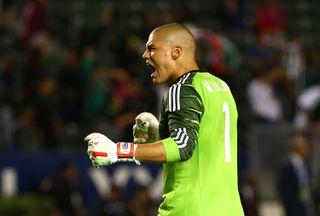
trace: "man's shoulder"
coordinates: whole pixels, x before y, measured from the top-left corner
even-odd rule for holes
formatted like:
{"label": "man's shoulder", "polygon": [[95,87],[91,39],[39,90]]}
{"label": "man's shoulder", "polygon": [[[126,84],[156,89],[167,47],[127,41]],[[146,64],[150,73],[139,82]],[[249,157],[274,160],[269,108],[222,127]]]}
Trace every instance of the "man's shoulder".
{"label": "man's shoulder", "polygon": [[195,86],[196,89],[202,89],[206,91],[207,92],[212,93],[230,92],[230,89],[227,83],[221,79],[208,72],[204,72],[200,73],[197,73],[194,78],[192,82],[192,85]]}
{"label": "man's shoulder", "polygon": [[190,87],[195,86],[203,80],[220,80],[220,79],[209,72],[203,71],[194,70],[186,73],[179,78],[171,87],[175,86],[179,86]]}

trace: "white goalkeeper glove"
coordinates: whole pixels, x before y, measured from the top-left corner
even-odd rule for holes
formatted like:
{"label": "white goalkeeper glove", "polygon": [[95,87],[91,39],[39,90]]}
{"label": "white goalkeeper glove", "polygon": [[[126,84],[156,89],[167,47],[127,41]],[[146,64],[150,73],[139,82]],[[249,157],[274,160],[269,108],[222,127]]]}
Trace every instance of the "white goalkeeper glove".
{"label": "white goalkeeper glove", "polygon": [[88,145],[87,153],[93,165],[98,168],[100,167],[109,165],[118,162],[134,162],[139,165],[141,163],[135,159],[135,153],[137,146],[136,144],[151,143],[159,140],[159,123],[156,117],[152,114],[147,112],[143,112],[138,115],[135,120],[135,124],[133,128],[134,143],[126,142],[121,142],[115,143],[108,138],[104,135],[100,133],[92,133],[85,137],[85,141],[87,141]]}
{"label": "white goalkeeper glove", "polygon": [[90,159],[94,167],[98,168],[112,164],[118,161],[124,162],[129,161],[133,161],[140,165],[140,162],[135,159],[135,153],[137,145],[127,142],[121,142],[115,143],[108,138],[104,135],[100,133],[91,133],[84,139],[88,145],[87,152]]}
{"label": "white goalkeeper glove", "polygon": [[152,114],[148,112],[141,112],[135,119],[135,124],[133,127],[133,135],[134,139],[133,142],[137,144],[141,144],[155,142],[159,140],[159,123],[156,117]]}

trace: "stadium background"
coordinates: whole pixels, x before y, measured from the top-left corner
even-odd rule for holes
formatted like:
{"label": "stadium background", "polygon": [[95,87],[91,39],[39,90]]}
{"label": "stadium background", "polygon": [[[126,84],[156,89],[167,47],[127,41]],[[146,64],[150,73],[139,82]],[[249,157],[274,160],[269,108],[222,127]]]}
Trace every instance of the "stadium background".
{"label": "stadium background", "polygon": [[[307,109],[308,117],[300,121],[295,121],[303,108],[298,100],[308,88],[319,84],[319,39],[320,33],[318,11],[320,4],[317,0],[280,0],[275,3],[281,12],[272,24],[258,23],[256,9],[267,1],[249,0],[203,0],[199,1],[179,0],[107,0],[58,0],[52,1],[0,0],[0,175],[1,190],[0,215],[22,215],[20,210],[26,214],[59,215],[59,211],[67,211],[72,205],[77,213],[65,213],[69,215],[95,215],[104,197],[109,198],[114,185],[120,188],[123,197],[119,203],[127,199],[128,206],[119,206],[134,215],[140,215],[148,209],[152,213],[161,197],[161,166],[145,164],[138,168],[129,164],[117,164],[99,171],[92,169],[85,153],[86,147],[82,137],[95,130],[104,133],[115,140],[132,140],[131,129],[136,115],[142,111],[148,111],[157,115],[160,99],[167,86],[156,88],[151,84],[148,70],[141,57],[148,34],[156,26],[170,22],[187,23],[197,35],[199,64],[226,80],[233,91],[239,110],[239,186],[247,198],[249,215],[281,215],[282,209],[279,203],[275,183],[280,159],[288,153],[290,136],[302,132],[309,138],[313,150],[309,161],[312,173],[312,184],[314,191],[319,190],[320,138],[318,100],[314,101],[315,106]],[[262,95],[260,101],[249,93],[251,84],[257,77],[274,72],[273,68],[281,68],[277,81],[269,84],[280,104],[280,116],[270,117],[261,110],[255,110],[254,103],[260,103],[269,108]],[[70,198],[70,206],[55,204],[55,199],[59,199],[59,193]],[[69,182],[52,193],[52,187],[61,182],[61,176],[68,176]],[[267,36],[267,43],[261,46],[261,35]],[[266,63],[265,67],[257,67],[257,61]]]}

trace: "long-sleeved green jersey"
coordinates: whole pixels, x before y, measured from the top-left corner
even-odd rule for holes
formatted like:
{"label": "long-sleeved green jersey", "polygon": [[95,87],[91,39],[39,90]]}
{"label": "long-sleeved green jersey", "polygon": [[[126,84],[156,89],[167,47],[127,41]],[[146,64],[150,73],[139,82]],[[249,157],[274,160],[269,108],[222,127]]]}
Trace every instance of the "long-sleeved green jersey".
{"label": "long-sleeved green jersey", "polygon": [[161,138],[165,147],[167,162],[164,166],[164,200],[161,204],[159,210],[159,216],[240,216],[244,215],[239,196],[237,180],[237,112],[236,105],[231,92],[229,88],[225,82],[209,73],[197,71],[192,71],[185,74],[176,81],[170,88],[168,92],[164,97],[162,103],[159,129]]}

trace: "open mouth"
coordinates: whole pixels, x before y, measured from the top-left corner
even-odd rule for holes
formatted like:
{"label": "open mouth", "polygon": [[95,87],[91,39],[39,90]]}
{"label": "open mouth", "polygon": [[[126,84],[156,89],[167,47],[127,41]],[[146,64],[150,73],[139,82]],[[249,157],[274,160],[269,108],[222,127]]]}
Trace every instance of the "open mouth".
{"label": "open mouth", "polygon": [[156,69],[155,70],[155,66],[152,65],[148,62],[146,62],[147,66],[151,69],[151,77],[154,77]]}
{"label": "open mouth", "polygon": [[155,67],[154,66],[149,64],[148,66],[150,67],[152,73],[155,72]]}

